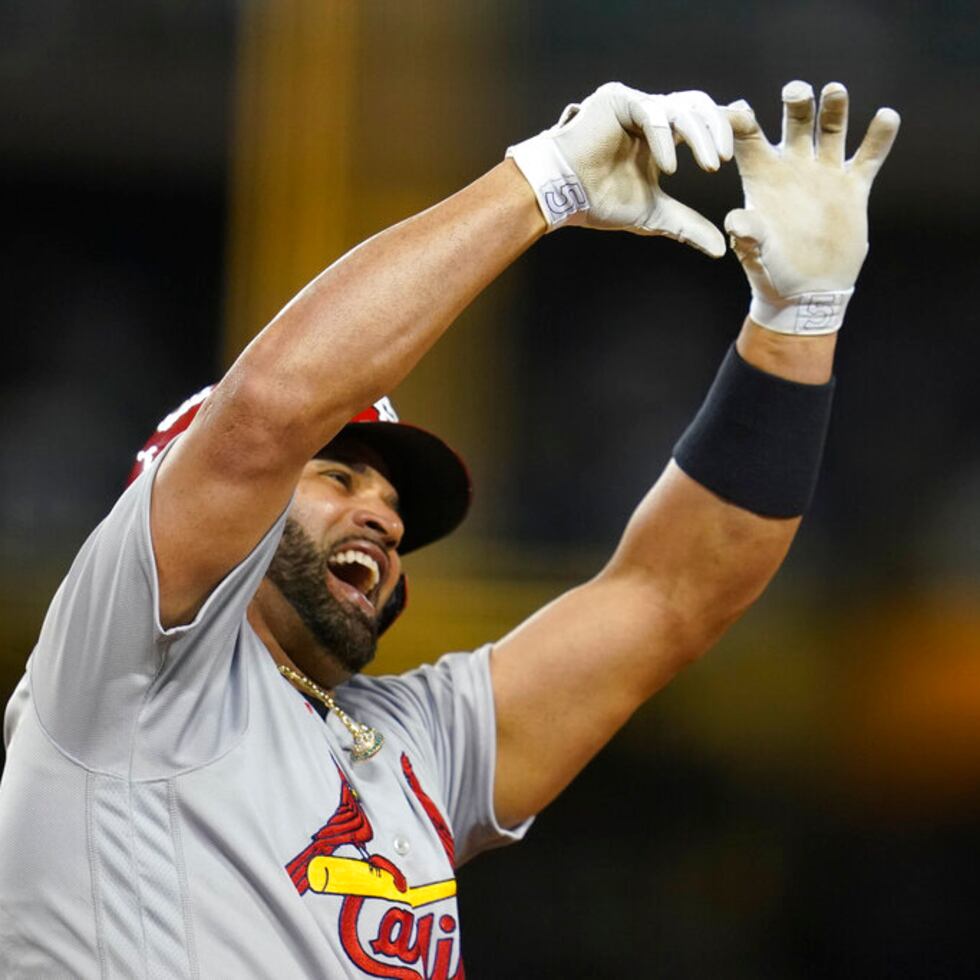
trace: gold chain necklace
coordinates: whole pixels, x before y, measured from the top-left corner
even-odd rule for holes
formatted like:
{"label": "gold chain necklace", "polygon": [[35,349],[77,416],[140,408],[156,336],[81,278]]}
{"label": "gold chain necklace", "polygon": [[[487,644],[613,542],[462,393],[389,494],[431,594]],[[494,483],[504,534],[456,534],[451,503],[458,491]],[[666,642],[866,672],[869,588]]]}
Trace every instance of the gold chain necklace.
{"label": "gold chain necklace", "polygon": [[278,670],[289,681],[324,704],[328,710],[334,713],[353,738],[353,744],[349,750],[353,762],[364,761],[378,754],[384,743],[384,736],[377,730],[365,724],[357,722],[338,706],[331,692],[320,687],[304,675],[285,665],[279,665]]}

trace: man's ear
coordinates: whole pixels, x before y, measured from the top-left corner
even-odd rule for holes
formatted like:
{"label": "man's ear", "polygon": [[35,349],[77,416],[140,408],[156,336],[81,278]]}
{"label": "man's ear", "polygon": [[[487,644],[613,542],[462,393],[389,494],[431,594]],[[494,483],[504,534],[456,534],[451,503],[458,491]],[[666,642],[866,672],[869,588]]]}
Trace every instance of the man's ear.
{"label": "man's ear", "polygon": [[402,573],[392,593],[382,609],[378,619],[378,632],[379,636],[389,628],[403,611],[407,604],[407,584],[406,577]]}

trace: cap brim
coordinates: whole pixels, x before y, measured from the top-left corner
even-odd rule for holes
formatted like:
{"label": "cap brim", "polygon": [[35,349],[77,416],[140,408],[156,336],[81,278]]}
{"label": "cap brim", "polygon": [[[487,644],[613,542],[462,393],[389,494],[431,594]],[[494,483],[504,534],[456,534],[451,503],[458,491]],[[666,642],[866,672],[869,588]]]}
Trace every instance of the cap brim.
{"label": "cap brim", "polygon": [[406,528],[398,552],[406,554],[446,536],[458,527],[468,512],[472,493],[470,475],[461,458],[443,441],[426,430],[400,422],[365,421],[347,423],[339,435],[354,437],[379,454],[388,468],[388,477],[399,494],[399,510]]}

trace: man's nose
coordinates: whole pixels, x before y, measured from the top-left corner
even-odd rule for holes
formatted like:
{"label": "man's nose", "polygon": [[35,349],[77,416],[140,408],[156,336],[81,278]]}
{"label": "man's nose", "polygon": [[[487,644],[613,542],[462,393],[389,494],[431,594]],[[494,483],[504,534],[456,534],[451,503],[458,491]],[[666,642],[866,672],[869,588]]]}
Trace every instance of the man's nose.
{"label": "man's nose", "polygon": [[399,514],[391,507],[380,500],[358,505],[353,516],[354,522],[357,527],[365,529],[382,536],[386,546],[392,549],[397,548],[404,534],[404,524]]}

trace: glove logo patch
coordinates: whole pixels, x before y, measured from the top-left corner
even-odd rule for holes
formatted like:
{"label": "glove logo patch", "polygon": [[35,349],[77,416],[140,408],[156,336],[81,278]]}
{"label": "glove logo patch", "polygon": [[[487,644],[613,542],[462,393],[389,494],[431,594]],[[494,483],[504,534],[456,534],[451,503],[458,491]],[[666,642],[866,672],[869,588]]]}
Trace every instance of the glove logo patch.
{"label": "glove logo patch", "polygon": [[553,222],[562,222],[575,213],[588,210],[589,206],[588,200],[581,182],[573,175],[564,175],[560,178],[549,182],[541,186],[539,194]]}
{"label": "glove logo patch", "polygon": [[847,295],[837,292],[810,293],[800,297],[795,328],[797,333],[806,333],[810,332],[825,333],[839,328],[846,304]]}

